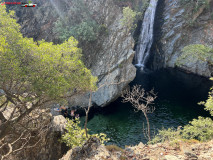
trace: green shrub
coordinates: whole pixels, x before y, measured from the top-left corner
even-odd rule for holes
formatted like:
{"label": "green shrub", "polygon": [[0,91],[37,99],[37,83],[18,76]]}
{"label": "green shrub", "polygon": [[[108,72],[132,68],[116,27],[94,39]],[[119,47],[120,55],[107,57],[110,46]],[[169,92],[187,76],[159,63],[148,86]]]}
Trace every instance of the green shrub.
{"label": "green shrub", "polygon": [[[199,103],[205,106],[204,110],[205,108],[205,110],[210,112],[211,116],[213,116],[213,88],[210,89],[208,100],[207,98],[206,102],[201,102]],[[210,80],[213,80],[213,78],[210,78]]]}
{"label": "green shrub", "polygon": [[210,47],[200,44],[193,44],[191,45],[185,46],[182,50],[183,53],[178,58],[176,62],[176,65],[179,66],[184,65],[190,62],[195,62],[199,60],[199,61],[208,62],[209,64],[213,64],[213,49]]}
{"label": "green shrub", "polygon": [[213,122],[211,118],[198,117],[198,119],[194,119],[190,122],[189,123],[191,124],[186,125],[183,130],[181,136],[183,139],[196,139],[200,141],[207,141],[213,139]]}
{"label": "green shrub", "polygon": [[74,121],[72,120],[67,119],[68,123],[67,121],[66,128],[67,132],[63,135],[61,141],[65,143],[66,143],[66,145],[72,148],[74,148],[78,146],[80,147],[91,137],[95,137],[99,138],[99,139],[102,145],[105,141],[106,143],[109,139],[110,138],[106,138],[106,134],[102,133],[98,134],[91,134],[93,135],[88,134],[88,137],[86,137],[85,130],[83,129],[79,126],[80,122],[79,118],[76,118]]}
{"label": "green shrub", "polygon": [[89,42],[94,41],[97,39],[99,31],[99,26],[94,20],[90,20],[84,21],[78,24],[72,25],[67,24],[69,23],[62,23],[64,22],[60,19],[58,19],[55,24],[54,31],[54,32],[58,34],[58,38],[62,41],[64,41],[68,39],[68,38],[72,36],[79,40],[80,41],[85,41]]}
{"label": "green shrub", "polygon": [[178,139],[181,139],[180,132],[173,128],[168,128],[170,129],[165,129],[159,130],[159,133],[148,143],[153,144],[167,141],[171,142]]}
{"label": "green shrub", "polygon": [[123,7],[123,19],[122,17],[121,22],[122,26],[125,26],[129,32],[131,29],[134,29],[138,26],[134,23],[136,19],[136,16],[140,13],[138,13],[134,11],[129,7]]}

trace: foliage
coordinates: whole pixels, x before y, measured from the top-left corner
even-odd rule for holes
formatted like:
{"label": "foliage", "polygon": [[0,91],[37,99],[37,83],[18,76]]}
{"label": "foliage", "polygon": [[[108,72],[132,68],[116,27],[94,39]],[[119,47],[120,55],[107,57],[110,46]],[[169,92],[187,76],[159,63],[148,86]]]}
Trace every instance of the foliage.
{"label": "foliage", "polygon": [[183,139],[196,139],[200,141],[207,141],[212,139],[213,137],[213,122],[211,118],[198,117],[198,119],[192,119],[194,120],[188,123],[191,123],[185,126],[184,127],[183,132],[182,130],[182,135]]}
{"label": "foliage", "polygon": [[[98,36],[99,30],[100,32],[100,27],[96,21],[94,19],[92,15],[94,15],[93,14],[83,0],[73,0],[72,2],[73,4],[72,5],[66,13],[64,13],[64,16],[59,18],[55,23],[55,25],[53,29],[54,33],[56,33],[57,34],[59,39],[63,42],[63,41],[68,39],[71,36],[75,37],[77,40],[85,42],[91,42],[96,40]],[[69,14],[72,14],[72,16],[69,16]]]}
{"label": "foliage", "polygon": [[167,129],[159,130],[159,132],[155,137],[150,143],[156,143],[168,141],[172,143],[173,142],[177,140],[194,139],[201,141],[207,141],[213,139],[213,122],[211,118],[198,117],[198,119],[193,119],[188,125],[184,126],[183,130],[178,130],[171,128]]}
{"label": "foliage", "polygon": [[181,132],[177,132],[177,130],[173,128],[168,128],[170,129],[165,129],[159,130],[159,132],[149,143],[153,144],[156,143],[168,141],[171,142],[177,139],[180,139],[181,138],[179,133]]}
{"label": "foliage", "polygon": [[213,64],[213,57],[212,52],[213,54],[213,49],[210,47],[200,44],[193,44],[191,45],[185,46],[182,50],[183,53],[178,58],[176,62],[176,65],[179,66],[184,65],[190,62],[192,62],[201,61],[206,62],[210,64]]}
{"label": "foliage", "polygon": [[[0,70],[1,74],[0,79],[0,90],[4,94],[0,96],[0,121],[2,122],[0,126],[1,133],[0,134],[0,141],[16,129],[17,123],[21,123],[33,110],[42,108],[53,102],[70,97],[77,93],[81,93],[90,90],[96,90],[96,84],[97,78],[92,76],[91,71],[87,69],[81,60],[81,49],[77,48],[78,43],[79,42],[72,37],[60,45],[53,45],[53,43],[44,41],[34,42],[33,39],[28,38],[24,38],[20,32],[20,26],[13,17],[15,13],[11,11],[7,14],[5,6],[0,6]],[[5,119],[3,111],[9,108],[10,112],[9,111],[10,117],[6,121]]]}
{"label": "foliage", "polygon": [[[199,103],[205,106],[204,110],[205,108],[205,110],[210,112],[211,116],[213,116],[213,88],[210,89],[208,100],[207,98],[206,102],[201,102]],[[210,78],[210,80],[213,80],[213,78]]]}
{"label": "foliage", "polygon": [[122,26],[125,26],[129,32],[131,29],[134,29],[138,26],[134,23],[136,19],[136,16],[140,13],[138,13],[134,11],[129,7],[124,7],[123,10],[123,19],[122,17],[121,22]]}
{"label": "foliage", "polygon": [[[184,126],[183,129],[177,129],[177,130],[172,128],[159,130],[159,132],[155,137],[150,143],[156,143],[163,142],[167,141],[172,142],[176,140],[189,140],[193,139],[201,141],[205,141],[212,140],[213,138],[213,120],[209,117],[206,118],[199,116],[198,119],[193,119],[189,124]],[[213,109],[212,92],[212,88],[210,94],[209,92],[209,97],[206,102],[201,102],[201,104],[204,104],[205,108],[205,110],[210,111],[211,116],[213,116]]]}
{"label": "foliage", "polygon": [[81,41],[85,41],[89,42],[94,41],[97,39],[98,31],[99,31],[99,27],[97,23],[93,20],[91,20],[83,21],[82,23],[70,26],[69,26],[68,22],[64,23],[63,24],[61,19],[58,19],[55,24],[54,32],[59,34],[58,35],[58,36],[61,41],[67,40],[70,36],[72,36]]}
{"label": "foliage", "polygon": [[1,55],[0,59],[1,75],[0,79],[2,89],[11,79],[16,83],[23,84],[22,90],[27,89],[37,95],[44,95],[49,97],[56,98],[65,94],[68,90],[68,89],[72,90],[75,88],[84,90],[90,86],[95,89],[96,78],[92,77],[91,72],[86,68],[81,60],[81,50],[77,48],[78,42],[72,37],[67,41],[62,44],[58,45],[54,45],[50,42],[40,41],[36,43],[31,39],[27,38],[23,38],[19,30],[20,26],[16,23],[15,19],[10,18],[13,13],[7,14],[6,11],[1,8],[0,23],[1,28],[0,33],[0,49]]}
{"label": "foliage", "polygon": [[67,121],[68,121],[66,126],[67,134],[66,132],[63,136],[62,134],[62,142],[66,143],[66,145],[72,148],[74,148],[78,146],[80,147],[91,137],[95,137],[99,138],[99,139],[102,145],[105,141],[106,143],[109,139],[110,138],[106,138],[106,134],[102,133],[98,134],[92,134],[91,136],[89,133],[87,137],[84,129],[83,129],[79,126],[80,122],[79,118],[76,118],[74,121],[72,120],[67,119]]}

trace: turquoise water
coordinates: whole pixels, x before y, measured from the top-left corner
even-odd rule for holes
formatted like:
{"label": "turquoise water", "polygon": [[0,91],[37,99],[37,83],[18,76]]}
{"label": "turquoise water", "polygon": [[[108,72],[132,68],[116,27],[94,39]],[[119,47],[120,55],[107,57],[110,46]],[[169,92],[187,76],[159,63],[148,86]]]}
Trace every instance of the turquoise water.
{"label": "turquoise water", "polygon": [[[208,93],[211,82],[203,78],[191,75],[187,75],[181,72],[173,70],[161,70],[161,71],[146,73],[142,73],[138,72],[136,78],[131,85],[137,84],[141,84],[146,90],[148,90],[154,87],[155,91],[158,93],[158,97],[155,103],[155,107],[156,109],[154,113],[148,115],[150,121],[152,134],[156,134],[158,129],[164,128],[173,127],[177,128],[178,126],[186,124],[194,118],[196,118],[200,115],[204,116],[208,116],[208,113],[204,111],[202,106],[197,105],[198,102],[207,98]],[[146,143],[147,141],[143,134],[143,124],[146,124],[145,118],[142,112],[135,112],[133,107],[128,103],[122,103],[120,98],[108,106],[104,108],[91,112],[91,117],[88,123],[88,128],[90,129],[90,133],[98,133],[102,132],[107,134],[107,136],[111,139],[107,144],[115,144],[122,147],[126,145],[134,145],[140,142]],[[81,117],[82,120],[85,117]]]}

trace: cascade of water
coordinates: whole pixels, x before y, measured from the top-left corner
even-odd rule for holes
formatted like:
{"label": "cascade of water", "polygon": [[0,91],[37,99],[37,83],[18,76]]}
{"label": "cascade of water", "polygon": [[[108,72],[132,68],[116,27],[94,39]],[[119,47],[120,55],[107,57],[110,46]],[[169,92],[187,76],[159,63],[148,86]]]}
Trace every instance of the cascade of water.
{"label": "cascade of water", "polygon": [[158,1],[159,0],[150,0],[150,2],[149,6],[146,11],[144,17],[142,25],[141,34],[140,32],[139,42],[136,49],[136,66],[144,68],[146,62],[149,55],[150,50],[152,45],[153,39],[153,31],[155,15],[157,5]]}

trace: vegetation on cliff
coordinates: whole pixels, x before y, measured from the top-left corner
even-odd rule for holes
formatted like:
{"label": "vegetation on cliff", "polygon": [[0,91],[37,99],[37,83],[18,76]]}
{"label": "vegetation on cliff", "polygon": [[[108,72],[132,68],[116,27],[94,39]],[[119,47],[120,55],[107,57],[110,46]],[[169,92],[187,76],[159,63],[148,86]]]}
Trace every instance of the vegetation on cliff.
{"label": "vegetation on cliff", "polygon": [[213,64],[213,55],[212,57],[213,50],[212,48],[201,44],[194,44],[186,46],[182,49],[182,51],[183,53],[178,58],[176,62],[176,65],[179,66],[185,65],[190,62],[190,63],[199,61],[206,62],[211,65]]}
{"label": "vegetation on cliff", "polygon": [[136,16],[140,13],[138,13],[134,11],[130,8],[128,7],[124,7],[123,10],[123,18],[121,19],[121,23],[123,27],[124,25],[127,29],[127,32],[131,30],[133,30],[138,26],[135,24]]}
{"label": "vegetation on cliff", "polygon": [[68,16],[70,14],[69,13],[64,14],[67,16],[60,17],[58,19],[55,23],[55,25],[53,29],[57,36],[60,40],[62,42],[66,40],[70,37],[72,36],[76,38],[78,40],[84,42],[91,42],[96,40],[100,31],[102,31],[101,27],[103,27],[103,26],[98,24],[96,20],[92,17],[96,16],[89,9],[89,8],[86,3],[82,0],[73,0],[72,3],[71,7],[69,11],[72,16]]}
{"label": "vegetation on cliff", "polygon": [[91,137],[95,137],[99,139],[101,144],[108,141],[110,139],[106,138],[106,134],[102,133],[98,134],[91,134],[93,135],[87,134],[87,136],[85,130],[80,127],[80,122],[79,118],[74,119],[76,120],[71,120],[67,119],[68,123],[66,124],[66,128],[67,132],[66,133],[62,135],[62,142],[66,143],[66,145],[72,148],[78,147],[82,147],[86,141],[90,139]]}

